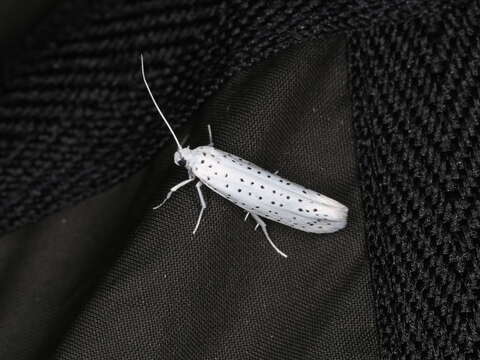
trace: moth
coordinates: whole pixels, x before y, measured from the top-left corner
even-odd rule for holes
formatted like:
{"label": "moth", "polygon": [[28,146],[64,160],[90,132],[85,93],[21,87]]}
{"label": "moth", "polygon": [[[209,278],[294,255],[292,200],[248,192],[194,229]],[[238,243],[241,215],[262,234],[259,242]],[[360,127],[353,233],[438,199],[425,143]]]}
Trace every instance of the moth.
{"label": "moth", "polygon": [[298,230],[313,233],[332,233],[345,227],[347,222],[348,208],[339,202],[317,192],[290,181],[237,156],[215,148],[213,142],[211,129],[208,124],[210,144],[192,149],[182,146],[168,121],[159,107],[153,95],[145,75],[143,56],[141,54],[141,70],[144,84],[155,107],[171,133],[178,147],[174,155],[174,163],[187,169],[189,175],[187,179],[172,187],[164,199],[155,209],[160,208],[174,193],[184,186],[198,179],[195,186],[200,200],[201,208],[193,233],[194,235],[199,227],[204,212],[207,207],[202,191],[204,185],[246,211],[245,222],[250,214],[257,223],[255,230],[260,227],[272,247],[283,257],[288,257],[274,243],[268,233],[266,224],[262,218],[274,221]]}

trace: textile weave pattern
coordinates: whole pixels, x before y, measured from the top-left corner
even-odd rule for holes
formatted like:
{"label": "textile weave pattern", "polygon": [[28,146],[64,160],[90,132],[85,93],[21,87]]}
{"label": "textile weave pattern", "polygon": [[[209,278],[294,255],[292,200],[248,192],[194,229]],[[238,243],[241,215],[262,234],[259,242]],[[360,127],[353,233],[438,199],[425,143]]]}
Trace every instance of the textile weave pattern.
{"label": "textile weave pattern", "polygon": [[233,74],[294,44],[326,34],[369,26],[376,21],[399,21],[415,14],[435,13],[451,1],[428,2],[395,0],[386,4],[382,1],[306,1],[284,2],[250,1],[140,1],[133,4],[128,1],[85,1],[72,0],[67,2],[24,42],[28,45],[20,59],[6,59],[9,70],[0,85],[0,231],[4,232],[32,222],[107,189],[142,169],[169,138],[165,128],[158,120],[145,94],[139,71],[139,53],[144,52],[151,84],[162,107],[175,127],[194,120],[195,110]]}
{"label": "textile weave pattern", "polygon": [[353,86],[354,115],[367,224],[367,235],[383,350],[385,359],[480,359],[480,323],[479,300],[480,262],[479,240],[480,218],[480,96],[479,86],[480,54],[480,9],[478,0],[466,5],[459,4],[450,11],[398,24],[385,24],[354,33],[351,39],[351,66]]}

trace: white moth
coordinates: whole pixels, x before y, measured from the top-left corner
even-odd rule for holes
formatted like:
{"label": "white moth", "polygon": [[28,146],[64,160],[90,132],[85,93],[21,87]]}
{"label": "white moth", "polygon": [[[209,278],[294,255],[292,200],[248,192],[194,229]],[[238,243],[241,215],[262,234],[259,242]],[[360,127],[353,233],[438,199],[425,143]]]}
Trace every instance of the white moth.
{"label": "white moth", "polygon": [[272,241],[267,231],[266,225],[262,217],[302,231],[313,233],[331,233],[346,227],[348,208],[335,200],[283,178],[239,157],[215,148],[213,144],[210,126],[208,127],[211,144],[193,149],[182,147],[179,141],[155,100],[145,76],[143,57],[141,55],[141,69],[144,83],[156,109],[172,134],[178,148],[174,155],[174,163],[187,169],[189,178],[172,187],[163,202],[153,209],[161,207],[171,196],[174,192],[197,179],[196,187],[201,205],[200,213],[193,234],[197,231],[206,205],[201,188],[204,185],[241,208],[247,212],[245,219],[251,214],[257,223],[256,230],[259,225],[269,242],[280,255],[287,257]]}

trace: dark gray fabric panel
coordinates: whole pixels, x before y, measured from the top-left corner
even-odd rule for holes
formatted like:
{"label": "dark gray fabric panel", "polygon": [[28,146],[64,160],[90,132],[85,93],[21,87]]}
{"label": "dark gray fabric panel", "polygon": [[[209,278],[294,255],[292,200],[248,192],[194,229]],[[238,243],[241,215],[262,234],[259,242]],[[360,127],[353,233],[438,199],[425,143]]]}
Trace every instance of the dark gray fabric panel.
{"label": "dark gray fabric panel", "polygon": [[0,238],[0,359],[44,359],[50,353],[64,333],[101,275],[127,240],[127,234],[133,231],[151,198],[156,185],[152,182],[160,180],[165,168],[166,160],[157,162],[123,183],[106,192],[83,202],[74,208],[68,208],[37,223],[25,226],[19,230]]}

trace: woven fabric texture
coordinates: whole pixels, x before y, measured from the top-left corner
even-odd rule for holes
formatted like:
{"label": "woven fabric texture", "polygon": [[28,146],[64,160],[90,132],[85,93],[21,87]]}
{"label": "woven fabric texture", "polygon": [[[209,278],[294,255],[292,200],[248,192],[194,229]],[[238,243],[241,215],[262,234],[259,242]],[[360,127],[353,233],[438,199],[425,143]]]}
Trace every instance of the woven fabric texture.
{"label": "woven fabric texture", "polygon": [[0,232],[5,233],[113,187],[144,167],[169,139],[146,97],[139,71],[139,52],[143,50],[155,94],[176,128],[195,121],[196,111],[234,75],[296,43],[338,32],[347,32],[354,119],[375,303],[384,359],[478,359],[480,355],[478,292],[480,257],[478,253],[479,210],[479,99],[478,86],[480,1],[457,0],[329,1],[138,1],[97,1],[68,1],[36,32],[25,41],[26,47],[13,58],[3,57],[0,90]]}
{"label": "woven fabric texture", "polygon": [[448,11],[402,23],[374,26],[370,30],[354,33],[350,41],[355,125],[367,223],[367,232],[378,317],[385,359],[480,359],[480,324],[479,301],[480,263],[479,241],[480,219],[480,76],[480,9],[478,0],[467,4],[458,3]]}
{"label": "woven fabric texture", "polygon": [[170,120],[177,126],[192,119],[192,113],[232,74],[294,43],[325,34],[368,26],[377,21],[398,21],[417,14],[436,12],[449,2],[407,1],[318,1],[269,2],[265,1],[136,1],[98,1],[68,1],[26,40],[27,47],[17,59],[4,58],[5,77],[0,85],[0,232],[8,231],[107,189],[141,169],[164,144],[165,129],[151,111],[141,80],[139,68],[139,54],[144,53],[153,87]]}

